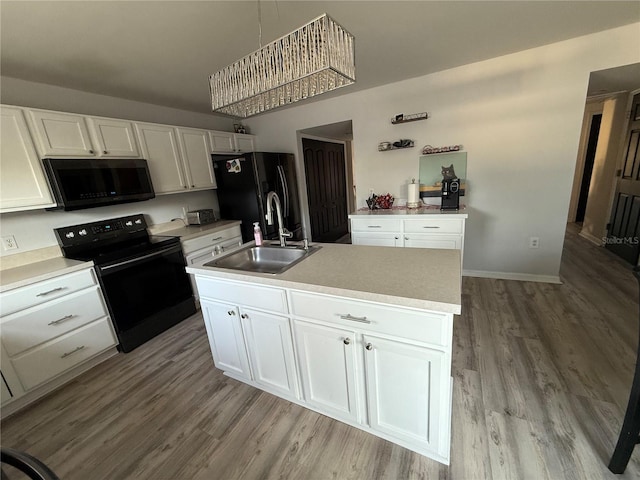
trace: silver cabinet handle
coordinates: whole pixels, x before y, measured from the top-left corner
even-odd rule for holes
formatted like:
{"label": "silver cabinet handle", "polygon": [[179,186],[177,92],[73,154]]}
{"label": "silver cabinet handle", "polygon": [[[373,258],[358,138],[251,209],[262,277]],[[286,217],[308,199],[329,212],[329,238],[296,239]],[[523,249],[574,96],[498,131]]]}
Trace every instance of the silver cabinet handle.
{"label": "silver cabinet handle", "polygon": [[371,322],[372,321],[368,320],[366,316],[360,317],[356,317],[349,314],[343,315],[345,314],[338,314],[341,319],[353,321],[370,324]]}
{"label": "silver cabinet handle", "polygon": [[66,287],[58,287],[53,289],[36,295],[38,297],[45,296],[62,290]]}
{"label": "silver cabinet handle", "polygon": [[214,238],[210,241],[214,242],[218,241],[224,238],[223,236],[219,236],[219,237]]}
{"label": "silver cabinet handle", "polygon": [[423,226],[423,228],[428,229],[438,229],[442,227],[438,226]]}
{"label": "silver cabinet handle", "polygon": [[405,236],[404,239],[406,241],[410,240],[408,239],[410,238]]}
{"label": "silver cabinet handle", "polygon": [[69,314],[57,320],[52,321],[47,324],[50,325],[56,325],[66,320],[73,318],[76,315],[70,314]]}
{"label": "silver cabinet handle", "polygon": [[227,315],[233,316],[235,315],[235,311],[231,310],[227,312],[229,314]]}
{"label": "silver cabinet handle", "polygon": [[348,337],[344,339],[343,342],[345,345],[349,345],[351,342],[350,337],[349,339]]}
{"label": "silver cabinet handle", "polygon": [[397,240],[399,239],[399,236],[395,236],[394,239]]}
{"label": "silver cabinet handle", "polygon": [[365,347],[366,350],[370,351],[374,348],[373,347],[371,343],[367,343]]}
{"label": "silver cabinet handle", "polygon": [[85,346],[83,345],[77,347],[73,350],[63,354],[60,358],[65,358],[85,348]]}
{"label": "silver cabinet handle", "polygon": [[382,228],[382,226],[378,225],[369,225],[366,227],[371,228]]}
{"label": "silver cabinet handle", "polygon": [[241,314],[241,318],[243,319],[247,319],[250,317],[246,314]]}
{"label": "silver cabinet handle", "polygon": [[103,153],[103,154],[107,155],[105,154],[108,154],[108,151],[106,150],[104,150]]}
{"label": "silver cabinet handle", "polygon": [[95,153],[94,150],[88,150],[88,153],[93,155]]}

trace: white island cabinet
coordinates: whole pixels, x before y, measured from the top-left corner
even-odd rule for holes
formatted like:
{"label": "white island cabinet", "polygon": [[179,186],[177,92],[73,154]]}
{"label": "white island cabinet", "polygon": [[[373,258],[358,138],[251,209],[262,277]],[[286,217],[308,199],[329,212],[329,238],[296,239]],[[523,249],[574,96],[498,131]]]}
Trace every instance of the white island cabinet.
{"label": "white island cabinet", "polygon": [[[320,250],[281,274],[271,275],[215,268],[199,264],[186,269],[196,277],[215,365],[227,375],[388,440],[446,464],[449,460],[451,411],[451,357],[454,314],[460,314],[460,251],[450,249],[409,249],[326,244]],[[438,282],[427,282],[428,278],[437,278]]]}

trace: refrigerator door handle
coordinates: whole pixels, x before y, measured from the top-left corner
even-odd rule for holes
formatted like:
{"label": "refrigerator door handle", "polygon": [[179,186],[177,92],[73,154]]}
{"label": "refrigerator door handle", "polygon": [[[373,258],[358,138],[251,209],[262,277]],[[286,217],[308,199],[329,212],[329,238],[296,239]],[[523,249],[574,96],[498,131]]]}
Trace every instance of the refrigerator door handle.
{"label": "refrigerator door handle", "polygon": [[282,165],[278,165],[277,168],[280,179],[282,184],[284,197],[284,213],[285,217],[289,217],[289,193],[286,179]]}

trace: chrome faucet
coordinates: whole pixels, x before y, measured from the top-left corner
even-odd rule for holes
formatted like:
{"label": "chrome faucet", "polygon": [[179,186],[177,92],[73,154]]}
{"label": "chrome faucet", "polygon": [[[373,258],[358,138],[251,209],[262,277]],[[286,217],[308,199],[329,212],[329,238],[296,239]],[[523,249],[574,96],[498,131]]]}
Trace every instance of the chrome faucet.
{"label": "chrome faucet", "polygon": [[271,190],[267,195],[267,210],[266,217],[268,225],[273,225],[273,208],[272,204],[275,203],[275,206],[278,224],[278,232],[280,244],[281,247],[286,247],[286,238],[290,238],[294,235],[286,229],[283,224],[282,210],[280,200],[276,192]]}

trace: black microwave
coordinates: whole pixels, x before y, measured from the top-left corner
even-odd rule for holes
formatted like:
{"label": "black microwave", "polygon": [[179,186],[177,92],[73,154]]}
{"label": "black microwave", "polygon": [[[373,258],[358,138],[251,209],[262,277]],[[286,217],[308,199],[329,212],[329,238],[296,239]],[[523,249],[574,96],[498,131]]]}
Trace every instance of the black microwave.
{"label": "black microwave", "polygon": [[42,162],[50,184],[57,206],[47,210],[74,210],[147,200],[155,197],[147,162],[143,159],[68,159],[46,158]]}

